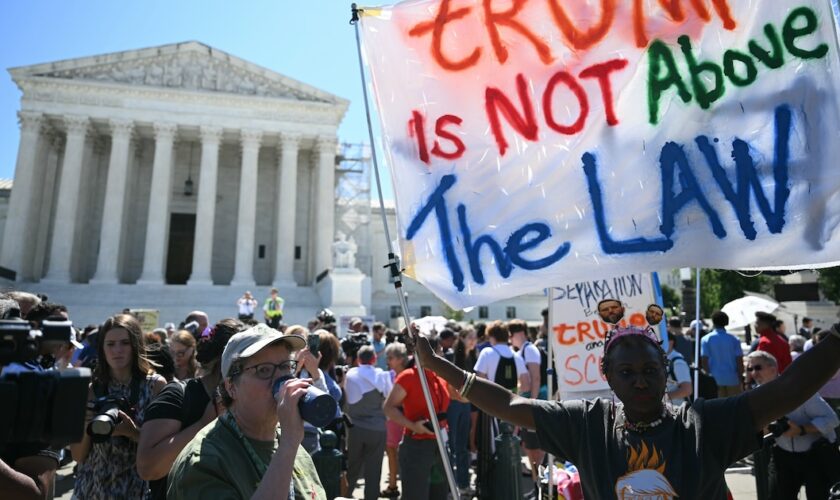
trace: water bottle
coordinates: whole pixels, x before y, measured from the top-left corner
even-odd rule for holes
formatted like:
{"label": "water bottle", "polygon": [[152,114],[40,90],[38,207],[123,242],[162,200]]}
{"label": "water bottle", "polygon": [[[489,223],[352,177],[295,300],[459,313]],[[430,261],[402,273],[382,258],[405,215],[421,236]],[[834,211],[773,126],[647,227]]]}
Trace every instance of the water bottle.
{"label": "water bottle", "polygon": [[[337,409],[337,402],[332,396],[310,384],[307,390],[307,392],[298,402],[299,411],[303,420],[320,429],[333,421],[336,415]],[[285,382],[296,377],[293,375],[286,375],[276,380],[273,387],[273,394],[276,399],[279,392]]]}

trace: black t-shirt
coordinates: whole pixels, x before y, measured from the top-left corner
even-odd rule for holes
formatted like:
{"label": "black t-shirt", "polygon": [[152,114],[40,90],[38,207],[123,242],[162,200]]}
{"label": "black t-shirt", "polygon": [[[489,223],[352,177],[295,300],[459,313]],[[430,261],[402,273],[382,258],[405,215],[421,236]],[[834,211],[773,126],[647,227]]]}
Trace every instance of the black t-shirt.
{"label": "black t-shirt", "polygon": [[[210,399],[200,379],[190,379],[184,382],[177,381],[167,384],[147,408],[145,412],[145,422],[158,419],[181,420],[181,430],[199,421],[204,413]],[[166,477],[157,480],[150,481],[151,499],[156,500],[166,500]]]}
{"label": "black t-shirt", "polygon": [[623,430],[623,413],[612,402],[599,399],[592,401],[534,401],[533,413],[541,449],[575,463],[580,473],[584,497],[602,500],[621,498],[630,494],[678,500],[721,500],[726,498],[724,474],[727,467],[760,447],[760,435],[754,430],[754,420],[745,395],[707,401],[699,399],[692,405],[682,405],[660,425],[650,431],[639,433]]}

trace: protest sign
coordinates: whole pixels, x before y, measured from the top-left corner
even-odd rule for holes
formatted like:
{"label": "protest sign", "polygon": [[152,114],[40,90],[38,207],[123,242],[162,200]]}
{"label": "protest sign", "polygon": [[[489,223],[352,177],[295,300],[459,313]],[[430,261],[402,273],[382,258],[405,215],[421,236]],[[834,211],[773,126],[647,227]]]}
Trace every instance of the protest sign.
{"label": "protest sign", "polygon": [[840,260],[840,131],[840,68],[833,16],[828,0],[798,0],[760,3],[725,0],[515,0],[504,2],[469,0],[417,0],[365,11],[361,19],[363,46],[381,123],[383,147],[394,185],[402,262],[407,271],[450,305],[460,307],[483,304],[560,283],[686,266],[732,269],[820,267]]}
{"label": "protest sign", "polygon": [[[647,273],[621,275],[614,278],[578,282],[552,288],[549,292],[552,323],[549,334],[561,397],[566,400],[569,394],[588,392],[605,391],[609,389],[600,369],[605,335],[610,328],[598,315],[597,304],[604,299],[618,299],[626,308],[624,320],[619,325],[631,325],[643,328],[648,326],[645,317],[646,306],[657,302],[660,295],[654,275]],[[662,338],[660,325],[655,329]]]}

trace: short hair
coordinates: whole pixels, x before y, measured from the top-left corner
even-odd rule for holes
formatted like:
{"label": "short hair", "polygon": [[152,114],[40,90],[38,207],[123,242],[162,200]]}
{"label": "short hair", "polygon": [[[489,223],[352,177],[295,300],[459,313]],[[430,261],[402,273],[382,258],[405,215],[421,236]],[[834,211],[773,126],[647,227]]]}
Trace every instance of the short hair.
{"label": "short hair", "polygon": [[808,317],[804,317],[802,321],[805,323],[812,322],[813,320],[812,318]]}
{"label": "short hair", "polygon": [[756,320],[767,323],[772,326],[776,323],[777,317],[769,313],[761,311],[757,311],[755,314]]}
{"label": "short hair", "polygon": [[727,314],[723,312],[718,310],[712,314],[712,322],[715,327],[721,328],[726,327],[729,323],[729,318]]}
{"label": "short hair", "polygon": [[384,323],[380,322],[375,322],[372,329],[374,332],[387,329],[386,328],[386,326]]}
{"label": "short hair", "polygon": [[487,327],[486,331],[487,335],[493,337],[497,342],[504,343],[508,342],[510,334],[508,329],[506,325],[501,320],[496,320],[491,323]]}
{"label": "short hair", "polygon": [[508,330],[511,336],[517,333],[521,332],[527,335],[528,327],[525,321],[519,319],[515,319],[508,322],[507,325]]}
{"label": "short hair", "polygon": [[455,332],[450,329],[446,328],[445,328],[439,333],[438,337],[439,335],[440,340],[444,340],[456,337],[456,336]]}
{"label": "short hair", "polygon": [[602,305],[609,302],[615,302],[619,304],[621,306],[623,305],[621,301],[618,299],[612,298],[608,298],[602,300],[598,302],[596,310],[599,311]]}
{"label": "short hair", "polygon": [[276,288],[271,288],[270,291],[270,293],[275,294],[279,294],[279,290]]}
{"label": "short hair", "polygon": [[386,357],[398,357],[404,359],[408,359],[408,353],[405,344],[398,342],[394,342],[387,345],[384,350]]}
{"label": "short hair", "polygon": [[34,322],[40,325],[41,322],[51,316],[59,315],[59,313],[67,313],[66,305],[43,301],[31,309],[27,315],[26,319]]}
{"label": "short hair", "polygon": [[757,350],[748,354],[746,358],[748,360],[762,360],[774,367],[778,367],[778,363],[776,359],[773,355],[768,352],[764,351]]}
{"label": "short hair", "polygon": [[357,355],[360,363],[365,364],[371,364],[376,358],[376,354],[372,345],[366,345],[359,348]]}
{"label": "short hair", "polygon": [[[283,330],[284,335],[300,335],[305,338],[310,333],[307,329],[301,325],[296,324],[286,327],[284,331]],[[317,355],[314,352],[313,355]]]}
{"label": "short hair", "polygon": [[671,327],[682,327],[682,320],[678,318],[672,318],[668,321],[668,325]]}
{"label": "short hair", "polygon": [[791,351],[803,352],[805,343],[806,343],[806,338],[800,335],[794,334],[789,339],[789,346]]}

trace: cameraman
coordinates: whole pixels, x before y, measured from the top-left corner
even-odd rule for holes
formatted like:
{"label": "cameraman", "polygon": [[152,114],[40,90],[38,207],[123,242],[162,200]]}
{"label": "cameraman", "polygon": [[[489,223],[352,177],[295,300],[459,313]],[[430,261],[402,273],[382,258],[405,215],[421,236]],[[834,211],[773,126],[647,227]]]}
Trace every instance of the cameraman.
{"label": "cameraman", "polygon": [[[59,455],[44,444],[16,444],[0,444],[0,497],[4,498],[25,499],[52,499],[54,495],[54,487],[55,473],[59,464]],[[20,310],[17,302],[5,295],[0,297],[0,319],[13,319],[20,316]],[[5,368],[0,364],[0,369]]]}
{"label": "cameraman", "polygon": [[[830,487],[840,479],[840,470],[837,466],[840,461],[840,452],[837,447],[837,438],[834,429],[838,424],[838,418],[831,407],[816,393],[800,407],[768,426],[767,433],[772,433],[775,438],[769,476],[771,500],[782,500],[795,499],[802,486],[805,486],[808,499],[822,499],[828,497]],[[775,357],[764,351],[755,351],[747,356],[747,370],[758,385],[766,384],[778,376],[778,366]]]}

